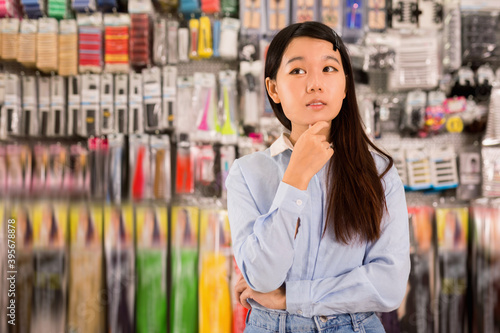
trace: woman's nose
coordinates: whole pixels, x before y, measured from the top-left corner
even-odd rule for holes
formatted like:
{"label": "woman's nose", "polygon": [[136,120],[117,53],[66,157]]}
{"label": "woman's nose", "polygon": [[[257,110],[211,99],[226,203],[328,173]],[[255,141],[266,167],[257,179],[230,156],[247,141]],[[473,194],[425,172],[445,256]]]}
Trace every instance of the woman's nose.
{"label": "woman's nose", "polygon": [[308,81],[307,86],[307,92],[314,92],[323,91],[323,84],[321,80],[318,76],[319,75],[312,75]]}

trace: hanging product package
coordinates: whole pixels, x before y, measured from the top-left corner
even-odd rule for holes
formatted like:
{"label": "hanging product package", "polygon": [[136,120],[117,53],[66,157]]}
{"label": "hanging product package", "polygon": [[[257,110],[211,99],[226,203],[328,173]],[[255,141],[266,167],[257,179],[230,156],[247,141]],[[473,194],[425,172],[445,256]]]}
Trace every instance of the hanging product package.
{"label": "hanging product package", "polygon": [[102,223],[102,206],[98,204],[86,203],[73,203],[70,208],[69,218],[70,236],[70,254],[69,271],[70,275],[68,297],[68,331],[73,332],[104,332],[105,326],[105,312],[102,292],[105,288],[103,280]]}
{"label": "hanging product package", "polygon": [[17,272],[16,277],[16,283],[15,302],[16,306],[15,321],[16,325],[8,325],[7,333],[17,333],[30,332],[31,322],[31,316],[33,304],[33,281],[34,277],[33,264],[33,241],[34,233],[31,206],[25,202],[15,202],[10,204],[10,217],[15,220],[16,236],[16,267]]}
{"label": "hanging product package", "polygon": [[33,297],[31,319],[31,328],[41,332],[47,332],[62,333],[66,332],[66,311],[67,287],[67,273],[68,257],[66,239],[68,205],[61,202],[52,203],[48,201],[42,201],[34,204],[33,211],[33,227],[34,231],[33,252]]}
{"label": "hanging product package", "polygon": [[434,262],[433,225],[434,211],[431,206],[413,206],[408,208],[410,226],[410,257],[412,268],[408,283],[408,290],[403,301],[404,306],[399,309],[398,313],[402,330],[408,332],[433,332],[434,326],[434,321],[432,307],[434,296]]}
{"label": "hanging product package", "polygon": [[149,141],[149,136],[144,134],[137,134],[129,136],[129,169],[130,199],[137,202],[140,201],[150,199],[151,179]]}
{"label": "hanging product package", "polygon": [[83,14],[77,14],[77,19],[79,35],[79,52],[78,56],[79,62],[79,73],[101,73],[102,71],[103,62],[102,47],[103,29],[102,25],[103,19],[101,13],[95,13],[91,15]]}
{"label": "hanging product package", "polygon": [[197,115],[196,124],[196,131],[193,139],[205,142],[210,142],[215,140],[219,129],[217,112],[216,89],[216,79],[214,73],[202,73],[198,72],[194,74],[194,94],[193,105]]}
{"label": "hanging product package", "polygon": [[114,83],[114,79],[113,75],[108,73],[101,74],[100,96],[100,100],[101,118],[100,122],[101,126],[101,134],[110,134],[114,132],[114,124],[115,116],[114,101],[113,97],[114,95],[114,91],[113,87]]}
{"label": "hanging product package", "polygon": [[62,20],[59,23],[59,61],[58,74],[63,76],[78,75],[78,33],[76,20],[72,19]]}
{"label": "hanging product package", "polygon": [[199,266],[199,333],[231,333],[232,311],[230,289],[229,281],[230,277],[232,256],[229,223],[226,210],[211,209],[202,209],[200,213],[200,243]]}
{"label": "hanging product package", "polygon": [[238,114],[237,109],[238,102],[237,97],[238,97],[237,90],[237,72],[232,70],[228,70],[219,72],[220,93],[219,100],[219,105],[222,105],[222,110],[219,110],[219,119],[221,119],[219,126],[222,144],[235,144],[237,140],[238,128],[237,129],[238,119],[236,116]]}
{"label": "hanging product package", "polygon": [[176,66],[165,66],[162,70],[162,78],[163,82],[162,89],[162,93],[163,111],[166,117],[166,124],[167,128],[172,129],[174,128],[174,123],[177,111],[177,68]]}
{"label": "hanging product package", "polygon": [[436,209],[436,221],[438,248],[436,261],[439,271],[439,289],[436,290],[439,301],[439,315],[438,322],[439,332],[464,332],[466,317],[467,263],[467,246],[469,221],[468,220],[468,207],[452,207],[450,208],[440,208]]}
{"label": "hanging product package", "polygon": [[37,20],[25,19],[21,21],[20,27],[20,31],[18,41],[17,61],[23,65],[24,67],[33,68],[36,66],[36,40],[38,27]]}
{"label": "hanging product package", "polygon": [[48,73],[58,70],[58,38],[59,28],[57,20],[53,18],[42,18],[38,20],[38,30],[36,50],[37,54],[37,68],[43,72]]}
{"label": "hanging product package", "polygon": [[143,94],[145,113],[145,130],[151,132],[157,130],[165,129],[168,121],[162,106],[162,88],[161,69],[158,67],[152,67],[142,70],[143,86]]}
{"label": "hanging product package", "polygon": [[125,176],[126,166],[126,161],[124,157],[124,141],[125,139],[123,134],[108,134],[109,151],[106,163],[108,178],[108,184],[106,188],[106,199],[110,202],[116,204],[120,203],[123,196],[124,189],[126,182]]}
{"label": "hanging product package", "polygon": [[167,331],[167,235],[168,212],[166,204],[161,203],[157,204],[140,204],[135,207],[137,253],[136,258],[137,284],[136,299],[136,313],[137,317],[136,330],[139,333],[159,333]]}
{"label": "hanging product package", "polygon": [[171,191],[172,181],[171,176],[170,151],[170,139],[168,135],[156,135],[150,137],[150,154],[151,160],[150,164],[151,168],[152,186],[152,191],[153,199],[163,202],[169,202],[172,196]]}
{"label": "hanging product package", "polygon": [[109,73],[128,73],[130,69],[129,66],[129,38],[130,16],[126,14],[105,14],[104,18],[105,30],[105,53],[104,57],[105,67],[105,71]]}
{"label": "hanging product package", "polygon": [[18,45],[20,22],[20,20],[16,18],[12,18],[10,19],[5,19],[1,20],[2,38],[2,60],[17,60]]}
{"label": "hanging product package", "polygon": [[107,319],[108,327],[106,331],[111,333],[126,332],[133,332],[135,327],[134,318],[135,288],[135,267],[134,238],[133,213],[132,206],[129,205],[125,206],[104,206],[104,240],[106,263],[106,276],[108,296],[108,300]]}
{"label": "hanging product package", "polygon": [[198,332],[198,248],[199,212],[198,207],[192,206],[172,206],[171,231],[171,243],[172,255],[171,266],[172,274],[172,286],[170,298],[170,326],[171,332]]}

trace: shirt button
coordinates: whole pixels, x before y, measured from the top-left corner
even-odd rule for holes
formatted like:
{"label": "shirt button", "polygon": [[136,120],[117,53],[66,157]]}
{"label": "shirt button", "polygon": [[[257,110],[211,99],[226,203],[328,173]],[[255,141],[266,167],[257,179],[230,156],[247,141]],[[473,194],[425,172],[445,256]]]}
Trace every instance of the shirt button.
{"label": "shirt button", "polygon": [[302,310],[298,310],[297,313],[300,315],[302,315],[303,311],[302,313]]}
{"label": "shirt button", "polygon": [[298,199],[297,201],[296,199],[296,204],[299,206],[303,205],[302,204],[302,200]]}

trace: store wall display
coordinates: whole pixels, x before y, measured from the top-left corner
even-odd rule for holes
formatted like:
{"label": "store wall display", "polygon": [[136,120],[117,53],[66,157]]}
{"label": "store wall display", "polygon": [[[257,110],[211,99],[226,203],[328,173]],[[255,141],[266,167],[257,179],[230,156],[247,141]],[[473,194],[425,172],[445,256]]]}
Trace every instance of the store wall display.
{"label": "store wall display", "polygon": [[[0,195],[6,216],[16,217],[19,228],[17,311],[19,327],[8,326],[2,316],[0,331],[5,327],[11,332],[28,332],[37,324],[55,332],[61,329],[61,318],[67,317],[67,329],[78,331],[117,330],[120,324],[139,331],[164,331],[166,327],[208,332],[243,332],[246,312],[232,297],[232,287],[239,275],[230,253],[230,241],[225,228],[225,178],[235,158],[265,148],[282,129],[273,125],[262,78],[266,48],[272,35],[287,24],[314,19],[326,23],[348,42],[355,69],[360,108],[368,134],[390,152],[406,189],[413,233],[412,266],[407,297],[399,310],[399,326],[409,332],[462,331],[465,324],[452,319],[459,313],[476,331],[498,331],[495,270],[498,265],[494,221],[499,220],[496,198],[500,197],[499,101],[500,57],[498,50],[499,4],[494,0],[478,2],[470,0],[406,0],[402,1],[314,0],[129,1],[87,0],[38,2],[34,1],[0,0]],[[35,221],[45,221],[32,198],[74,199],[67,208],[68,222],[68,243],[59,249],[34,247]],[[60,288],[49,292],[39,278],[56,275]],[[470,206],[472,233],[466,234],[466,221],[460,212]],[[462,295],[472,293],[475,306],[465,309]],[[467,269],[472,273],[471,290],[464,288]],[[206,299],[216,296],[218,306],[206,307]],[[466,240],[475,244],[471,253],[462,247]],[[462,204],[442,205],[441,198],[446,202],[457,198]],[[463,264],[466,257],[472,260],[472,268]],[[45,303],[50,295],[57,304]],[[212,296],[212,289],[224,291]]]}

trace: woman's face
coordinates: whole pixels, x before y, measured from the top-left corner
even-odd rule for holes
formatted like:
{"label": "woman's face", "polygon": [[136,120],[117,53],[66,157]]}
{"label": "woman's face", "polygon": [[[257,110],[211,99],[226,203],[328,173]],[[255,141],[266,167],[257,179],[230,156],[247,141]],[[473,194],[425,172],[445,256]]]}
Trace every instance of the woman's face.
{"label": "woman's face", "polygon": [[311,125],[319,121],[325,121],[329,122],[337,116],[340,110],[346,94],[346,79],[339,51],[334,51],[332,43],[324,40],[307,37],[297,37],[291,41],[283,55],[280,67],[278,70],[276,80],[266,79],[266,86],[271,97],[275,103],[281,103],[283,109],[286,116],[292,123],[292,131],[304,131]]}

